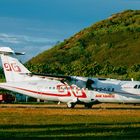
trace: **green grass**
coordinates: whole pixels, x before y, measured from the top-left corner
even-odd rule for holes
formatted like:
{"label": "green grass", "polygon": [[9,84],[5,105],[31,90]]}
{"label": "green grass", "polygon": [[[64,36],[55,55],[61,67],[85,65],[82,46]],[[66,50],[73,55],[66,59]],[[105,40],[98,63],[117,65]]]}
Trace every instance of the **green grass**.
{"label": "green grass", "polygon": [[59,108],[51,108],[53,107],[44,108],[43,105],[37,105],[43,107],[37,108],[17,108],[15,104],[10,107],[0,108],[0,138],[5,139],[26,139],[24,138],[33,139],[45,138],[56,139],[65,139],[63,138],[72,139],[108,139],[112,140],[121,139],[140,139],[140,109],[120,109],[115,110],[111,109],[110,110],[102,109],[92,109],[88,110],[80,108],[73,109]]}
{"label": "green grass", "polygon": [[22,137],[20,138],[27,137],[41,137],[53,138],[55,139],[56,138],[60,139],[66,137],[70,139],[71,138],[75,138],[79,139],[80,138],[84,138],[88,139],[89,138],[94,139],[92,138],[98,139],[103,138],[115,139],[119,138],[120,139],[135,139],[140,137],[139,130],[140,132],[140,124],[138,123],[121,123],[116,124],[112,123],[108,124],[104,123],[90,123],[86,124],[74,124],[56,125],[52,125],[54,124],[48,125],[8,125],[0,126],[0,136],[4,138],[8,138],[13,137],[17,138]]}

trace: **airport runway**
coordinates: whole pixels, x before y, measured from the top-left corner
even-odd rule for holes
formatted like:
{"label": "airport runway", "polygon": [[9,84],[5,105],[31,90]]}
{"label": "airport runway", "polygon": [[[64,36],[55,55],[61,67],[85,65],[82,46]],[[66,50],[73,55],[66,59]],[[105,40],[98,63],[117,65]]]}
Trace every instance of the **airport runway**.
{"label": "airport runway", "polygon": [[[66,104],[59,104],[61,105],[55,104],[48,104],[44,103],[46,104],[0,104],[0,108],[41,108],[56,109],[69,109]],[[93,105],[92,109],[86,109],[89,110],[140,110],[140,105],[126,104],[99,104],[97,105]],[[74,109],[73,107],[73,111],[75,109],[84,109],[84,110],[87,108],[84,108],[84,105],[76,105]]]}
{"label": "airport runway", "polygon": [[0,137],[8,139],[15,137],[12,139],[32,138],[37,137],[35,138],[54,139],[71,139],[75,138],[76,140],[81,138],[88,139],[104,139],[111,140],[115,138],[120,140],[123,139],[127,139],[140,138],[140,106],[129,105],[119,104],[102,104],[94,105],[92,109],[85,109],[83,105],[78,105],[73,109],[68,109],[65,103],[60,105],[54,104],[42,103],[40,104],[0,104],[0,119],[1,117],[0,126]]}

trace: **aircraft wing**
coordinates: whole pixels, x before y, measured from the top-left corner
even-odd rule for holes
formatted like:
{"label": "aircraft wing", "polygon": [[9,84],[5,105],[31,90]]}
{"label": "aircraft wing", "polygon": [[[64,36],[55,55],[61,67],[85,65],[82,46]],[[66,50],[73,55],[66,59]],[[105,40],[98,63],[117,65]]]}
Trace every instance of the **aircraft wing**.
{"label": "aircraft wing", "polygon": [[71,79],[71,76],[58,75],[53,74],[55,75],[51,74],[42,74],[36,73],[32,73],[32,75],[43,76],[49,77],[52,78],[59,78],[57,79],[61,78],[60,79],[62,78]]}
{"label": "aircraft wing", "polygon": [[34,73],[32,74],[35,75],[43,77],[44,76],[49,79],[54,80],[58,80],[62,82],[63,83],[67,83],[69,85],[73,85],[73,84],[81,88],[85,88],[92,89],[91,85],[95,82],[91,79],[90,79],[87,77],[72,76],[57,75],[46,74],[42,74]]}
{"label": "aircraft wing", "polygon": [[70,76],[59,75],[45,74],[32,73],[32,75],[38,76],[43,78],[44,77],[45,77],[51,80],[58,80],[62,82],[69,81],[73,80],[72,79],[72,77]]}

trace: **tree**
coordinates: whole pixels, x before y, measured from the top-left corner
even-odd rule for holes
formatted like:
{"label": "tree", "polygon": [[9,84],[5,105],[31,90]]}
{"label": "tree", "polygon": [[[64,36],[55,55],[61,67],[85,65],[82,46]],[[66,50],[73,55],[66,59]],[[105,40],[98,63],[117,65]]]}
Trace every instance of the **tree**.
{"label": "tree", "polygon": [[113,72],[119,74],[117,75],[122,75],[127,74],[127,68],[124,66],[117,66],[119,67],[115,67],[113,71]]}

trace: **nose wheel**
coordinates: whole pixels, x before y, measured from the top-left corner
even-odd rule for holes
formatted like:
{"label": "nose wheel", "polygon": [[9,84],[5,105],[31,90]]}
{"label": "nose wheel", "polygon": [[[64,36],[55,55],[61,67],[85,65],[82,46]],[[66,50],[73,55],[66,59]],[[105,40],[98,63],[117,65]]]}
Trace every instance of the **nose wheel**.
{"label": "nose wheel", "polygon": [[74,108],[75,106],[75,104],[73,103],[68,103],[67,106],[69,108]]}

